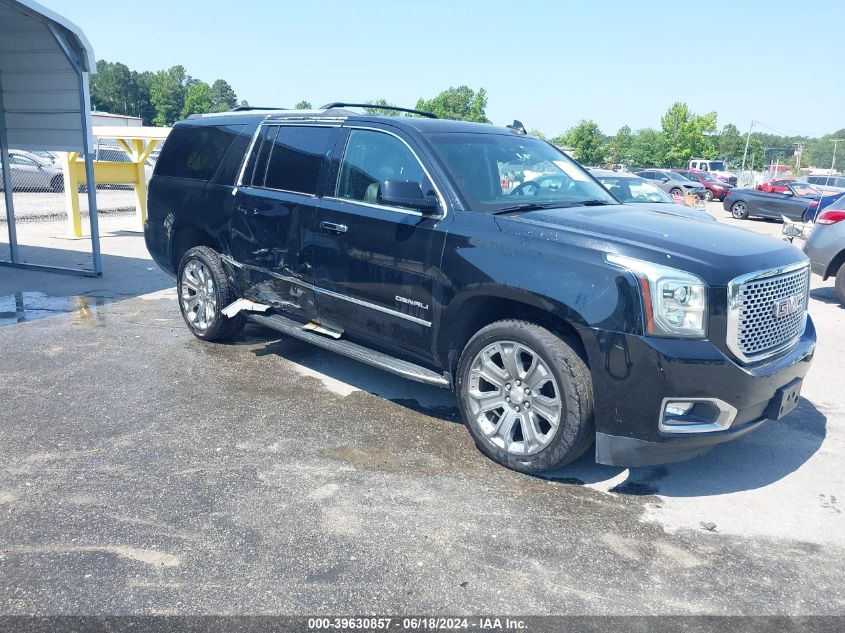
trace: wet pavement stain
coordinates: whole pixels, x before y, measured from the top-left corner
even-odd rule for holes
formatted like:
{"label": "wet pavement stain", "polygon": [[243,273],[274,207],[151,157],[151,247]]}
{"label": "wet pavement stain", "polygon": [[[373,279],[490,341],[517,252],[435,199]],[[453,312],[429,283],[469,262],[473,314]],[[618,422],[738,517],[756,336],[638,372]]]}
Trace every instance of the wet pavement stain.
{"label": "wet pavement stain", "polygon": [[0,296],[0,326],[14,325],[60,314],[78,313],[81,322],[89,322],[97,313],[97,308],[117,299],[109,296],[76,295],[72,296],[52,296],[39,292],[21,292],[10,295]]}

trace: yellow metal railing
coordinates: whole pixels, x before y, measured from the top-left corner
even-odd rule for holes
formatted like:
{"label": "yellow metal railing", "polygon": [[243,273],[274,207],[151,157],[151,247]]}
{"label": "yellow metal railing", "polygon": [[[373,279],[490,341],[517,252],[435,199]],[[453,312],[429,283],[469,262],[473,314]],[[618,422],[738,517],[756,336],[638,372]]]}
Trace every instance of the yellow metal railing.
{"label": "yellow metal railing", "polygon": [[[159,143],[168,136],[171,128],[93,126],[93,137],[100,139],[114,139],[127,155],[130,162],[102,161],[94,161],[94,177],[96,184],[124,184],[133,185],[135,196],[135,204],[138,227],[142,230],[147,216],[147,190],[144,165]],[[87,185],[84,161],[79,152],[65,152],[62,156],[68,229],[70,237],[82,237],[82,227],[79,194],[80,185]]]}

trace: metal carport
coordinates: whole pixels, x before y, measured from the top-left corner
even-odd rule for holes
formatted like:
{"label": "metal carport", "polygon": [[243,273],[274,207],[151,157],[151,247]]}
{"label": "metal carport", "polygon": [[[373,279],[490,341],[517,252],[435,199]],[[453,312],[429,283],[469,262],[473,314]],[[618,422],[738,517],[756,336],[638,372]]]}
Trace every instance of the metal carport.
{"label": "metal carport", "polygon": [[9,162],[9,148],[84,152],[87,183],[94,183],[89,84],[88,77],[96,68],[92,49],[81,29],[63,17],[30,0],[0,0],[0,156],[2,160],[2,178],[8,223],[10,260],[0,260],[0,264],[24,268],[95,276],[102,272],[98,227],[95,186],[87,186],[93,262],[93,270],[89,271],[21,262],[15,226],[13,192]]}

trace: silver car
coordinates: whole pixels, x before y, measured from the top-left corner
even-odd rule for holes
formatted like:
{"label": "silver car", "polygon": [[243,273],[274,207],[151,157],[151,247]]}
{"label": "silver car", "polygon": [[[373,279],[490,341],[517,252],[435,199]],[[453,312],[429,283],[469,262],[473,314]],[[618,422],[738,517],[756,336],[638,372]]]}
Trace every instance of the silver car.
{"label": "silver car", "polygon": [[689,179],[676,172],[666,170],[654,169],[648,169],[636,173],[636,175],[651,181],[654,184],[673,196],[678,196],[682,197],[689,193],[695,194],[698,198],[703,199],[706,197],[706,188],[698,182]]}
{"label": "silver car", "polygon": [[804,252],[810,259],[812,271],[826,280],[830,277],[835,277],[835,286],[840,302],[845,304],[845,194],[822,211],[818,216],[809,238],[804,246]]}
{"label": "silver car", "polygon": [[675,215],[712,222],[716,221],[714,217],[704,211],[676,204],[674,199],[652,182],[627,172],[617,172],[594,168],[589,168],[590,173],[611,193],[621,202],[625,204],[633,204],[653,211]]}
{"label": "silver car", "polygon": [[[64,191],[64,182],[62,168],[47,159],[32,153],[20,150],[9,150],[9,165],[12,185],[14,191],[37,191],[50,190],[58,192]],[[0,176],[0,190],[3,190],[3,180]]]}

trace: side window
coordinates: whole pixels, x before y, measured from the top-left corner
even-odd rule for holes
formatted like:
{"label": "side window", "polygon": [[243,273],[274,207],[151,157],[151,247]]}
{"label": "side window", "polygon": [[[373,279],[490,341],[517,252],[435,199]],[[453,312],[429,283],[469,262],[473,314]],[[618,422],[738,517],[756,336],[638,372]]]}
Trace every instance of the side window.
{"label": "side window", "polygon": [[275,137],[268,161],[264,186],[268,188],[312,195],[316,195],[321,164],[335,128],[310,126],[281,126]]}
{"label": "side window", "polygon": [[14,154],[10,156],[10,164],[23,166],[27,166],[31,167],[35,166],[35,162],[26,157]]}
{"label": "side window", "polygon": [[404,143],[394,136],[379,131],[351,129],[340,170],[336,197],[373,204],[379,204],[379,182],[387,180],[393,180],[419,183],[424,193],[428,194],[431,187],[421,165],[414,154]]}
{"label": "side window", "polygon": [[226,185],[234,185],[236,181],[242,162],[255,130],[255,126],[241,125],[236,126],[227,126],[227,129],[231,131],[236,135],[235,139],[224,157],[217,173],[214,177],[215,183]]}
{"label": "side window", "polygon": [[226,126],[185,126],[176,126],[168,136],[156,165],[155,175],[201,180],[209,180],[215,173],[236,135]]}
{"label": "side window", "polygon": [[655,179],[654,178],[654,172],[650,171],[645,171],[640,173],[641,177],[651,180]]}

